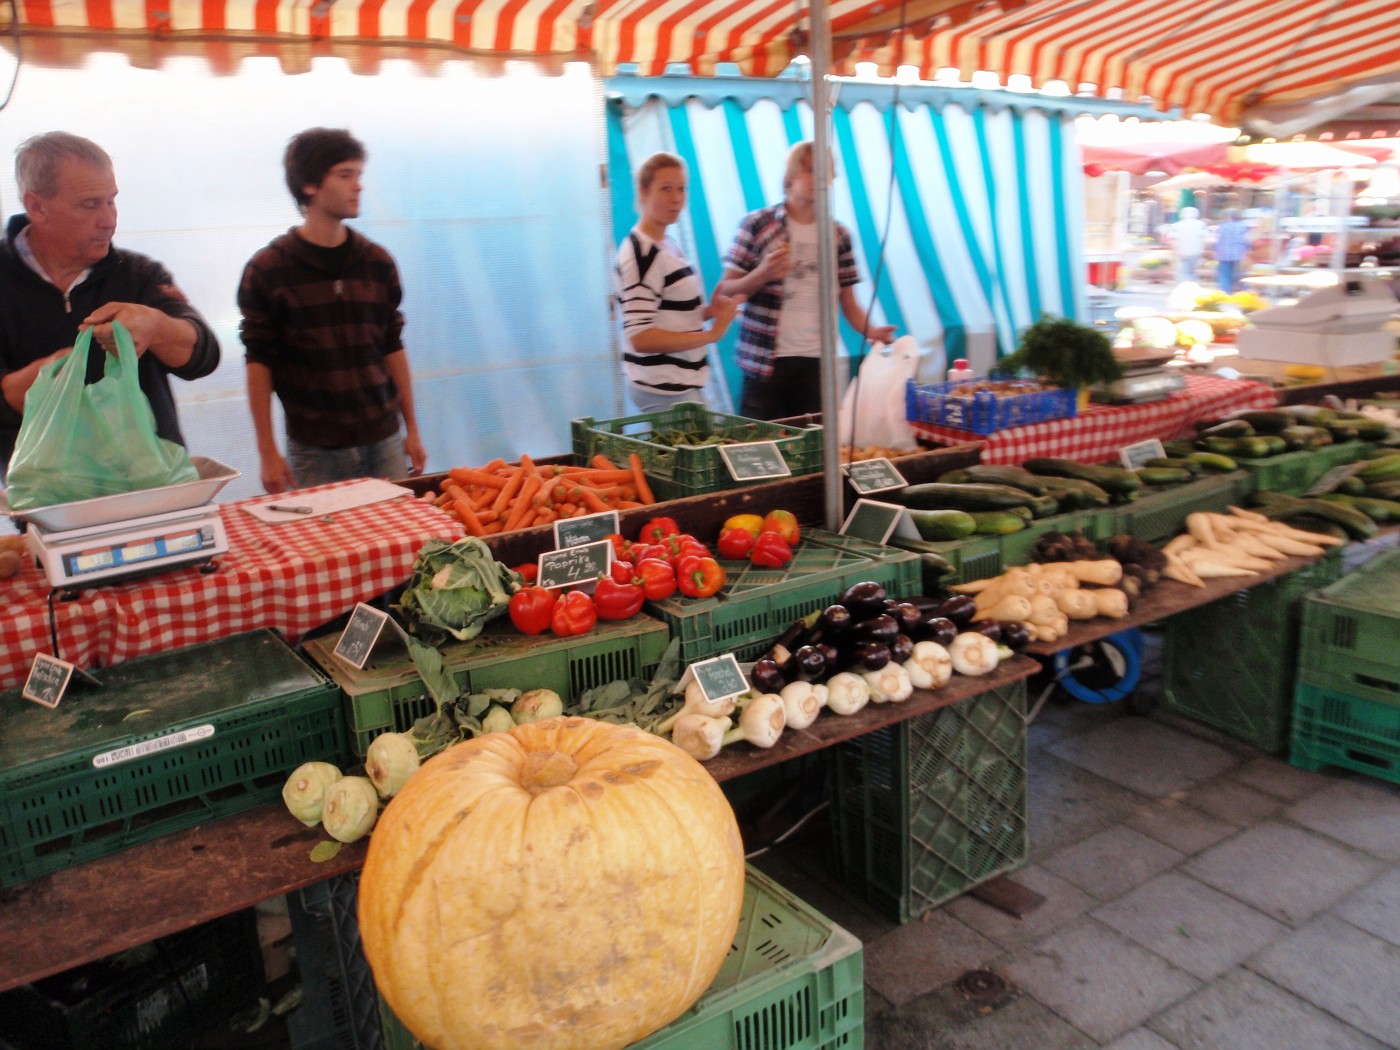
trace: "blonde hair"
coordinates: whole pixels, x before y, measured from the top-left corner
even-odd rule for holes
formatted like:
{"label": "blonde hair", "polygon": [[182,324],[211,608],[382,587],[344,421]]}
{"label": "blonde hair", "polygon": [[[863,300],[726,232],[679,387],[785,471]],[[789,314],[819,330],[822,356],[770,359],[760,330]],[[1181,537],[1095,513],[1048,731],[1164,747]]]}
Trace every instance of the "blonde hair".
{"label": "blonde hair", "polygon": [[784,192],[788,191],[793,181],[799,174],[813,172],[813,152],[814,144],[810,139],[798,143],[791,148],[788,154],[783,184]]}
{"label": "blonde hair", "polygon": [[648,190],[659,171],[669,168],[679,168],[682,172],[686,172],[686,166],[683,160],[677,155],[666,152],[657,152],[648,157],[637,170],[636,177],[636,189],[639,196]]}

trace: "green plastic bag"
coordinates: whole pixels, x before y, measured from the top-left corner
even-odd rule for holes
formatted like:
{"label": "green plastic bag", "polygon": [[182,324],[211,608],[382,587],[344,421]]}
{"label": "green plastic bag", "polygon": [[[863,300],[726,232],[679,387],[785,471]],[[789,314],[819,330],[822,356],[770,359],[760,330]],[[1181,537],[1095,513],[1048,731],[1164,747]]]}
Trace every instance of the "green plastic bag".
{"label": "green plastic bag", "polygon": [[105,373],[95,384],[85,383],[92,330],[81,332],[67,357],[42,369],[26,395],[23,418],[8,469],[8,504],[13,511],[25,510],[197,480],[198,474],[183,446],[157,436],[153,411],[139,384],[138,358],[128,331],[115,321],[112,326],[118,352],[116,356],[104,355]]}

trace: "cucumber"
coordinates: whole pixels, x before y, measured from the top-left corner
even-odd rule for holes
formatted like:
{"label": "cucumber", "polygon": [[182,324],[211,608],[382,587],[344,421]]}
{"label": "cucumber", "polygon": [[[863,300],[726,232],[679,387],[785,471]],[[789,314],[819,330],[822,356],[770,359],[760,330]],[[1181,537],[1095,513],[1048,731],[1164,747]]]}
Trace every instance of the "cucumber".
{"label": "cucumber", "polygon": [[939,550],[936,545],[928,541],[896,536],[892,536],[887,542],[889,546],[915,553],[919,556],[922,577],[921,581],[924,594],[932,594],[941,591],[948,578],[954,576],[958,570]]}
{"label": "cucumber", "polygon": [[1400,501],[1363,496],[1352,496],[1350,506],[1363,513],[1379,524],[1387,524],[1400,521]]}
{"label": "cucumber", "polygon": [[1373,459],[1357,471],[1355,475],[1368,483],[1385,479],[1400,479],[1400,454],[1394,454]]}
{"label": "cucumber", "polygon": [[1324,428],[1300,425],[1294,425],[1285,428],[1276,435],[1285,441],[1288,450],[1295,451],[1315,448],[1330,444],[1334,441],[1331,433]]}
{"label": "cucumber", "polygon": [[1006,465],[977,464],[963,469],[962,473],[966,475],[961,481],[1002,485],[1022,490],[1036,496],[1045,496],[1045,487],[1034,475],[1021,467]]}
{"label": "cucumber", "polygon": [[1200,464],[1186,457],[1161,457],[1148,460],[1142,465],[1153,468],[1169,468],[1187,471],[1193,475],[1200,473],[1203,468]]}
{"label": "cucumber", "polygon": [[1186,457],[1193,451],[1193,447],[1190,441],[1184,440],[1170,440],[1163,442],[1163,449],[1167,456],[1174,458]]}
{"label": "cucumber", "polygon": [[948,484],[935,482],[908,486],[889,494],[888,499],[912,508],[927,510],[952,509],[967,511],[1003,510],[1019,506],[1031,506],[1035,497],[1024,491],[1006,486],[974,483]]}
{"label": "cucumber", "polygon": [[1329,423],[1326,428],[1335,442],[1339,443],[1358,440],[1360,435],[1359,428],[1349,423]]}
{"label": "cucumber", "polygon": [[1193,451],[1185,457],[1188,461],[1198,464],[1203,470],[1215,472],[1230,472],[1238,469],[1238,464],[1231,456],[1205,451]]}
{"label": "cucumber", "polygon": [[1027,524],[1019,515],[1009,511],[984,511],[971,514],[976,523],[976,530],[977,534],[996,535],[1008,535],[1023,530]]}
{"label": "cucumber", "polygon": [[[1365,482],[1363,491],[1359,493],[1354,493],[1374,498],[1387,499],[1400,499],[1400,478],[1395,478],[1369,482]],[[1349,481],[1357,481],[1362,480],[1353,476]]]}
{"label": "cucumber", "polygon": [[1062,510],[1075,510],[1109,506],[1111,499],[1109,493],[1094,483],[1078,479],[1044,476],[1037,475],[1049,494],[1058,500]]}
{"label": "cucumber", "polygon": [[1088,481],[1107,491],[1111,497],[1119,501],[1126,501],[1135,497],[1143,484],[1132,471],[1119,467],[1083,464],[1072,460],[1049,457],[1041,457],[1028,460],[1022,465],[1028,470],[1036,474],[1064,477]]}
{"label": "cucumber", "polygon": [[1297,498],[1273,492],[1259,492],[1254,495],[1266,515],[1272,517],[1292,517],[1296,515],[1306,515],[1329,521],[1342,527],[1352,539],[1371,539],[1379,531],[1376,522],[1360,511],[1336,501],[1335,495],[1329,499],[1311,498]]}
{"label": "cucumber", "polygon": [[1255,430],[1249,422],[1242,419],[1235,418],[1213,423],[1197,423],[1197,437],[1205,437],[1209,436],[1227,438],[1249,437],[1255,434]]}
{"label": "cucumber", "polygon": [[1178,484],[1190,481],[1193,475],[1189,470],[1182,468],[1145,466],[1133,471],[1146,486],[1157,486]]}
{"label": "cucumber", "polygon": [[973,534],[977,529],[977,521],[969,513],[954,509],[919,510],[910,508],[907,512],[922,538],[929,541],[951,541],[963,539]]}
{"label": "cucumber", "polygon": [[1231,420],[1240,420],[1249,424],[1252,429],[1253,433],[1262,435],[1279,434],[1291,425],[1298,423],[1296,419],[1288,413],[1275,410],[1253,410],[1236,413]]}

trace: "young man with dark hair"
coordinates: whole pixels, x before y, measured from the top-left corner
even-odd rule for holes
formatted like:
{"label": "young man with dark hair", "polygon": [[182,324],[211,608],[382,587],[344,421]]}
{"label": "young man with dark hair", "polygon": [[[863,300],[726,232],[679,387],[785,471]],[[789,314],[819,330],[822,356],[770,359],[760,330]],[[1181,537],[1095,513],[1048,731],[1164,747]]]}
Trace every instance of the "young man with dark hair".
{"label": "young man with dark hair", "polygon": [[184,444],[168,377],[192,380],[211,374],[219,364],[221,350],[211,329],[175,284],[168,270],[153,259],[112,245],[117,223],[117,187],[111,158],[96,142],[64,132],[50,132],[27,139],[16,151],[16,178],[25,213],[10,218],[6,238],[0,242],[0,482],[4,477],[20,427],[26,394],[43,367],[69,353],[80,330],[92,328],[94,345],[89,357],[89,378],[94,380],[104,373],[99,348],[114,351],[111,323],[118,320],[129,332],[139,356],[138,381],[151,406],[159,436]]}
{"label": "young man with dark hair", "polygon": [[[287,183],[304,221],[263,248],[246,265],[238,293],[250,408],[258,445],[262,485],[269,493],[360,477],[394,478],[423,470],[428,456],[419,435],[406,352],[402,341],[401,286],[395,262],[387,251],[344,224],[358,216],[365,148],[347,130],[314,128],[294,136],[283,157]],[[287,454],[284,458],[273,433],[271,399],[275,391],[286,419]]]}

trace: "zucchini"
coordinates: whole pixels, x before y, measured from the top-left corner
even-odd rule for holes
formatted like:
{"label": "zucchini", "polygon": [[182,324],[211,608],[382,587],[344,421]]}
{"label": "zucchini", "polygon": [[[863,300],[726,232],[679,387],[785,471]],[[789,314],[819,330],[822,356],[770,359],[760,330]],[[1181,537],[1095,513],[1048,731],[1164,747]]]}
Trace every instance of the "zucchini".
{"label": "zucchini", "polygon": [[1400,479],[1400,454],[1392,454],[1387,456],[1373,459],[1357,471],[1355,475],[1368,483],[1388,479]]}
{"label": "zucchini", "polygon": [[1191,481],[1193,474],[1185,468],[1144,466],[1133,471],[1136,475],[1145,485],[1156,486],[1178,484]]}
{"label": "zucchini", "polygon": [[[1400,478],[1364,481],[1364,490],[1360,494],[1374,498],[1389,499],[1400,499]],[[1350,481],[1362,480],[1353,476]]]}
{"label": "zucchini", "polygon": [[977,528],[977,521],[969,513],[954,509],[925,510],[911,509],[906,512],[922,538],[929,541],[953,541],[963,539],[973,534]]}
{"label": "zucchini", "polygon": [[1238,463],[1228,455],[1202,451],[1193,451],[1185,457],[1189,461],[1198,464],[1203,470],[1217,472],[1229,472],[1238,469]]}
{"label": "zucchini", "polygon": [[1092,483],[1073,479],[1042,476],[1040,480],[1046,488],[1048,496],[1056,500],[1059,512],[1073,511],[1108,506],[1110,502],[1109,494]]}
{"label": "zucchini", "polygon": [[1045,487],[1036,476],[1021,467],[1006,465],[977,464],[965,468],[961,471],[965,476],[961,481],[1002,485],[1022,490],[1036,496],[1045,496]]}
{"label": "zucchini", "polygon": [[1006,486],[974,483],[952,484],[934,482],[908,486],[888,494],[889,499],[911,508],[927,510],[952,509],[967,511],[1004,510],[1019,506],[1031,506],[1036,497],[1024,491]]}
{"label": "zucchini", "polygon": [[1285,441],[1288,451],[1308,450],[1330,444],[1334,441],[1331,433],[1324,428],[1301,425],[1294,425],[1285,428],[1276,435]]}
{"label": "zucchini", "polygon": [[1193,450],[1193,446],[1191,442],[1187,440],[1171,440],[1163,442],[1163,447],[1164,451],[1168,457],[1176,458],[1188,456]]}
{"label": "zucchini", "polygon": [[1111,498],[1121,502],[1133,499],[1143,484],[1132,471],[1119,467],[1083,464],[1072,460],[1048,457],[1028,459],[1023,465],[1028,470],[1036,474],[1064,477],[1091,482],[1109,493]]}
{"label": "zucchini", "polygon": [[1233,418],[1226,420],[1212,423],[1208,422],[1197,424],[1197,437],[1207,437],[1236,438],[1253,436],[1256,432],[1252,425],[1243,419]]}
{"label": "zucchini", "polygon": [[1351,496],[1349,505],[1366,515],[1379,524],[1385,524],[1400,522],[1400,501],[1364,496]]}
{"label": "zucchini", "polygon": [[1156,457],[1148,460],[1142,465],[1153,468],[1169,468],[1187,471],[1193,475],[1200,473],[1203,468],[1200,464],[1186,457]]}
{"label": "zucchini", "polygon": [[971,517],[976,521],[976,530],[977,534],[994,535],[1008,535],[1023,530],[1027,524],[1023,518],[1014,512],[1006,511],[985,511],[983,512],[972,512]]}
{"label": "zucchini", "polygon": [[1360,511],[1336,501],[1335,496],[1330,499],[1300,498],[1269,492],[1259,492],[1254,495],[1267,516],[1291,518],[1296,515],[1306,515],[1332,522],[1342,527],[1352,539],[1366,540],[1374,537],[1378,531],[1377,523]]}
{"label": "zucchini", "polygon": [[1326,428],[1334,441],[1339,443],[1358,440],[1360,435],[1359,428],[1349,423],[1341,423],[1329,423]]}
{"label": "zucchini", "polygon": [[1279,434],[1291,425],[1297,424],[1297,420],[1287,412],[1272,410],[1253,410],[1236,413],[1231,420],[1240,420],[1249,424],[1253,433],[1262,435]]}
{"label": "zucchini", "polygon": [[936,546],[928,541],[892,536],[887,542],[889,546],[916,553],[919,559],[922,576],[922,586],[924,593],[931,594],[941,591],[948,578],[954,576],[958,570],[948,559],[941,554]]}

